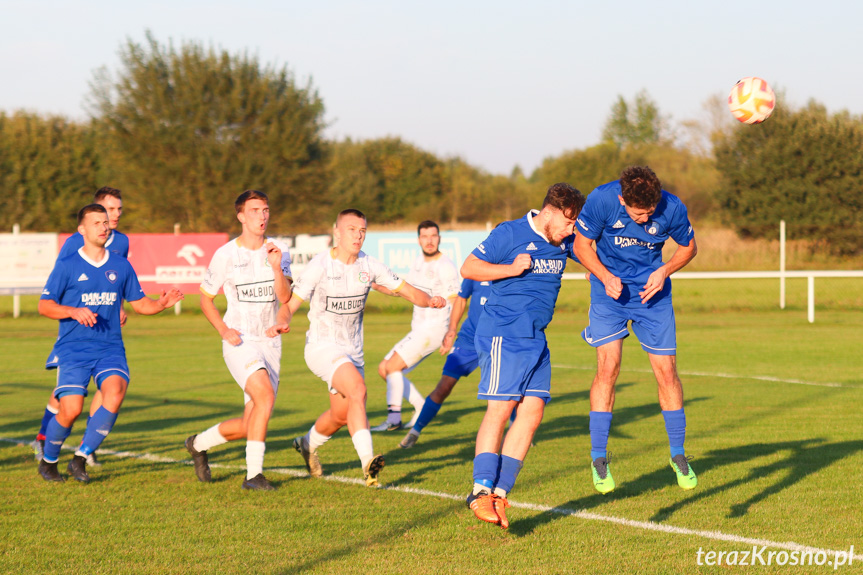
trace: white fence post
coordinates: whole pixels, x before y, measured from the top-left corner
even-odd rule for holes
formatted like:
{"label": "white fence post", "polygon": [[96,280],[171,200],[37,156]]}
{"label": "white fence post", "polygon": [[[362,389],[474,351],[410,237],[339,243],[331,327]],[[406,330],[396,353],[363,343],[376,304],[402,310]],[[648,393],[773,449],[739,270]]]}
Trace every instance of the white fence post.
{"label": "white fence post", "polygon": [[815,300],[814,293],[814,276],[810,275],[807,279],[807,283],[808,317],[808,323],[814,323],[814,304]]}
{"label": "white fence post", "polygon": [[780,303],[779,305],[780,309],[785,309],[786,305],[786,280],[785,276],[786,266],[786,226],[784,220],[780,220]]}
{"label": "white fence post", "polygon": [[[19,318],[21,310],[20,297],[16,289],[13,293],[13,318]],[[20,226],[17,222],[13,226],[12,234],[16,236],[20,234]]]}

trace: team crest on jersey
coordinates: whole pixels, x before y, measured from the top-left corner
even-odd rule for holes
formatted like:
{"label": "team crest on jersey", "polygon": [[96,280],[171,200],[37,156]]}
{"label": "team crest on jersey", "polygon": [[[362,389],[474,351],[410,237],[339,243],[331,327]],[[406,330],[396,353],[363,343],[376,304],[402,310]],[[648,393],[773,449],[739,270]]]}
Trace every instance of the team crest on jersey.
{"label": "team crest on jersey", "polygon": [[358,275],[358,278],[361,283],[369,283],[370,281],[370,276],[369,272],[365,271],[360,271]]}
{"label": "team crest on jersey", "polygon": [[104,273],[109,282],[113,283],[112,284],[116,282],[118,278],[118,274],[116,271],[112,270],[108,270]]}
{"label": "team crest on jersey", "polygon": [[649,234],[651,235],[655,235],[659,232],[658,227],[655,222],[649,222],[648,224],[644,226],[645,231]]}

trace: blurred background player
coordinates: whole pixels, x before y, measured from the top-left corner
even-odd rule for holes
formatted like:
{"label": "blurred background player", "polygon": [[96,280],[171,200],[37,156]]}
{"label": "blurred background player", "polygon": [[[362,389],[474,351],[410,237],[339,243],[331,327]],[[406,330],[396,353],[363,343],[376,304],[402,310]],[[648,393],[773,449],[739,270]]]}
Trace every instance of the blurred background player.
{"label": "blurred background player", "polygon": [[58,259],[42,293],[38,307],[39,314],[59,321],[59,333],[54,349],[57,359],[57,382],[54,393],[59,402],[59,411],[48,421],[44,454],[38,465],[39,474],[47,481],[64,481],[57,468],[60,450],[82,408],[91,376],[102,393],[102,404],[89,419],[81,445],[66,468],[75,480],[86,483],[90,480],[86,470],[86,456],[94,452],[113,428],[130,379],[121,332],[119,311],[123,300],[128,301],[137,314],[155,315],[184,298],[177,288],[163,293],[157,301],[145,296],[132,267],[127,259],[105,249],[109,234],[108,212],[100,204],[91,204],[80,209],[78,230],[84,240],[84,246],[69,256]]}
{"label": "blurred background player", "polygon": [[[488,281],[477,282],[471,279],[463,279],[458,295],[453,302],[448,330],[440,347],[440,353],[447,356],[440,380],[435,388],[426,399],[414,424],[398,446],[409,449],[415,445],[422,431],[438,413],[442,405],[460,378],[470,375],[478,366],[478,357],[474,342],[476,324],[490,293],[491,285]],[[458,324],[466,307],[468,311],[467,318],[457,333]]]}
{"label": "blurred background player", "polygon": [[[104,248],[114,253],[128,259],[129,247],[129,238],[117,229],[123,210],[122,192],[118,189],[105,186],[96,191],[93,199],[94,203],[101,205],[106,209],[108,216],[109,234]],[[45,435],[48,423],[58,411],[59,403],[52,393],[44,413],[40,428],[35,440],[32,444],[36,460],[41,460],[43,454]],[[58,260],[73,254],[84,246],[84,240],[82,234],[77,231],[64,242],[58,256]],[[96,390],[91,401],[89,416],[93,415],[101,405],[101,391]],[[57,359],[53,348],[46,362],[46,369],[56,368]],[[87,466],[99,466],[95,451],[87,456]],[[120,307],[120,323],[121,327],[125,325],[127,317],[121,302]]]}
{"label": "blurred background player", "polygon": [[[263,474],[267,428],[278,390],[281,354],[281,333],[287,331],[274,328],[279,302],[283,305],[289,301],[291,280],[290,257],[287,247],[265,237],[270,214],[267,194],[254,190],[248,190],[239,195],[234,205],[242,230],[240,236],[219,248],[214,254],[200,288],[202,312],[221,336],[224,359],[229,371],[244,393],[244,409],[242,417],[221,422],[199,434],[188,437],[184,445],[192,456],[197,478],[204,483],[212,480],[207,456],[210,449],[230,441],[246,439],[246,478],[241,485],[242,489],[269,490],[275,489]],[[223,319],[214,303],[214,298],[221,288],[224,292],[228,307]]]}
{"label": "blurred background player", "polygon": [[[676,327],[672,304],[670,275],[684,267],[696,256],[697,248],[685,205],[675,196],[663,190],[655,173],[649,167],[633,166],[623,171],[619,180],[598,187],[590,194],[578,220],[575,250],[578,258],[590,272],[591,296],[589,323],[581,335],[597,352],[597,372],[591,388],[590,399],[591,471],[595,488],[604,495],[616,487],[608,462],[607,447],[615,396],[615,384],[621,365],[623,339],[628,337],[627,323],[632,321],[632,328],[649,359],[658,385],[658,394],[670,446],[670,463],[680,487],[693,490],[698,481],[684,453],[686,421],[683,406],[683,391],[676,367]],[[668,262],[662,263],[662,247],[670,237],[679,245]]]}
{"label": "blurred background player", "polygon": [[[474,486],[466,502],[478,519],[506,528],[510,525],[504,509],[509,506],[507,495],[512,489],[543,415],[545,405],[550,399],[551,366],[545,331],[552,318],[567,258],[572,258],[573,226],[585,199],[579,191],[563,182],[550,186],[540,211],[531,210],[522,219],[502,223],[469,255],[461,270],[463,276],[478,281],[492,281],[491,293],[477,324],[475,342],[481,370],[478,399],[487,400],[487,409],[477,435],[473,474]],[[504,438],[504,427],[516,407],[516,416]]]}
{"label": "blurred background player", "polygon": [[455,264],[439,250],[440,240],[439,227],[434,221],[426,220],[419,224],[417,234],[422,253],[413,262],[406,281],[431,296],[440,296],[449,303],[446,307],[439,309],[414,306],[410,332],[390,350],[378,367],[378,374],[386,381],[387,393],[388,415],[386,420],[371,431],[394,431],[403,428],[401,413],[403,396],[414,406],[415,413],[407,427],[412,427],[424,405],[422,396],[406,375],[422,362],[427,356],[440,347],[449,328],[452,308],[449,304],[456,299],[459,288],[459,278]]}
{"label": "blurred background player", "polygon": [[378,486],[378,475],[386,462],[382,455],[375,455],[366,412],[366,388],[364,379],[363,326],[364,307],[370,289],[379,289],[383,293],[399,295],[417,306],[439,309],[448,304],[442,297],[433,297],[403,281],[384,264],[361,251],[366,236],[367,220],[361,211],[350,209],[339,212],[334,232],[336,247],[314,257],[303,271],[293,289],[293,297],[279,314],[279,319],[289,323],[303,301],[309,301],[309,322],[304,353],[306,364],[313,373],[328,384],[330,408],[320,415],[307,434],[294,440],[293,445],[302,456],[311,477],[320,477],[323,472],[316,450],[341,428],[346,425],[359,458],[367,487]]}

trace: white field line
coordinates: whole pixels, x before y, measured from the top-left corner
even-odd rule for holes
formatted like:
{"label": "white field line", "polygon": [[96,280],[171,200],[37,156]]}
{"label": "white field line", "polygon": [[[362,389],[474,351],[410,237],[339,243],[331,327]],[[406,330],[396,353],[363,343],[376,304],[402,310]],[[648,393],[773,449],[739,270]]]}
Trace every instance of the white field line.
{"label": "white field line", "polygon": [[[764,381],[778,383],[785,383],[812,386],[839,388],[851,388],[858,389],[862,387],[856,385],[831,382],[816,382],[794,379],[779,378],[770,376],[748,375],[741,375],[722,373],[700,372],[693,372],[679,371],[679,375],[702,377],[712,377],[732,379],[744,379]],[[586,371],[596,371],[596,366],[589,366],[591,367],[560,364],[552,364],[552,368],[577,370]],[[652,370],[644,369],[621,369],[621,372],[625,372],[653,374]]]}
{"label": "white field line", "polygon": [[[698,530],[646,521],[640,521],[577,510],[530,503],[523,503],[510,500],[510,506],[535,511],[560,514],[586,520],[608,522],[633,528],[677,535],[702,537],[707,539],[800,552],[821,553],[834,557],[839,553],[847,554],[847,551],[839,551],[803,545],[793,542],[782,542],[742,536],[715,531]],[[130,458],[159,463],[192,465],[192,460],[179,460],[145,453],[121,452],[99,449],[99,455],[109,455],[121,458]],[[381,489],[464,502],[465,496],[390,484]],[[365,486],[363,479],[333,475],[324,475],[321,480]],[[267,472],[297,477],[308,477],[307,472],[286,468],[268,468]],[[210,468],[218,468],[230,470],[244,470],[245,466],[220,464],[210,464]],[[30,441],[0,437],[0,441],[23,446],[30,446]],[[863,555],[854,554],[850,559],[854,561],[863,561]],[[64,446],[63,450],[74,451],[74,448]]]}

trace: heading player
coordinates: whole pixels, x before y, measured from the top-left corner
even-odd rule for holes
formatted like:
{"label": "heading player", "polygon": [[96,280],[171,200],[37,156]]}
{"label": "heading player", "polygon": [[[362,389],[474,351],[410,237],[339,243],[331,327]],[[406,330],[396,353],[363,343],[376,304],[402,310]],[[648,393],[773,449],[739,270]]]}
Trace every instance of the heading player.
{"label": "heading player", "polygon": [[366,236],[367,220],[363,213],[353,208],[338,213],[334,234],[336,247],[314,257],[303,271],[293,289],[293,298],[279,313],[279,317],[288,323],[303,301],[309,301],[309,322],[304,353],[306,364],[313,373],[328,384],[330,409],[321,414],[306,435],[294,439],[293,446],[302,455],[311,477],[320,477],[323,472],[317,453],[318,448],[329,440],[338,430],[347,425],[355,449],[359,457],[366,485],[379,486],[378,475],[386,462],[382,455],[375,455],[366,412],[366,388],[364,379],[363,324],[364,307],[370,289],[379,289],[382,293],[396,294],[421,307],[443,308],[447,302],[439,296],[432,297],[402,280],[383,263],[361,251]]}
{"label": "heading player", "polygon": [[[549,188],[541,209],[528,212],[522,219],[501,223],[468,257],[461,270],[463,276],[478,281],[492,281],[491,293],[477,324],[475,342],[481,370],[478,399],[487,400],[487,410],[478,432],[473,471],[474,486],[466,502],[478,519],[507,528],[509,524],[505,511],[509,504],[506,498],[513,487],[535,433],[542,419],[545,405],[550,399],[551,366],[545,331],[552,318],[567,257],[575,259],[572,252],[573,226],[585,200],[580,192],[568,184],[558,183]],[[512,412],[517,407],[516,416],[504,438],[504,427]]]}
{"label": "heading player", "polygon": [[[457,298],[453,301],[448,330],[440,347],[440,354],[448,355],[442,371],[442,375],[436,387],[426,399],[416,421],[398,446],[409,449],[415,445],[422,431],[438,413],[442,405],[460,378],[470,375],[478,366],[478,357],[474,342],[476,324],[491,291],[491,283],[487,281],[478,282],[471,279],[463,279]],[[466,307],[468,311],[467,318],[457,333],[458,324]]]}
{"label": "heading player", "polygon": [[[696,256],[697,248],[685,205],[675,196],[663,190],[655,173],[649,167],[634,166],[624,169],[619,180],[598,187],[590,195],[578,221],[575,251],[584,266],[590,271],[591,301],[588,327],[581,333],[586,342],[597,350],[597,372],[591,388],[590,399],[591,471],[595,488],[604,495],[616,488],[606,453],[615,396],[615,384],[621,365],[623,339],[629,336],[627,325],[631,320],[633,330],[649,358],[658,386],[659,403],[663,414],[671,452],[670,464],[676,475],[679,486],[688,490],[697,486],[697,478],[685,455],[684,444],[686,423],[683,405],[683,391],[676,367],[676,327],[672,304],[670,275],[684,267]],[[670,237],[679,245],[668,262],[662,263],[662,247]]]}
{"label": "heading player", "polygon": [[[242,230],[240,236],[219,248],[214,254],[200,288],[202,312],[221,336],[224,359],[229,371],[244,393],[244,409],[242,417],[221,422],[201,433],[188,437],[184,445],[192,456],[197,478],[203,482],[212,481],[207,452],[212,448],[230,441],[246,439],[246,477],[240,487],[255,490],[273,490],[273,485],[262,475],[267,429],[278,389],[281,354],[281,333],[287,332],[287,326],[275,327],[278,302],[284,305],[289,301],[291,280],[290,257],[287,247],[266,237],[270,211],[267,195],[262,191],[248,190],[238,196],[234,205]],[[222,288],[227,301],[227,310],[223,319],[214,303],[214,298]]]}
{"label": "heading player", "polygon": [[443,309],[432,309],[414,305],[410,332],[388,352],[378,367],[378,374],[386,381],[388,412],[387,420],[372,429],[372,431],[394,431],[402,428],[401,410],[403,397],[413,405],[415,412],[408,428],[415,423],[423,406],[423,398],[415,386],[406,376],[430,354],[440,347],[450,325],[451,302],[455,300],[459,290],[459,279],[455,264],[439,250],[440,239],[439,228],[435,222],[427,220],[420,223],[417,230],[419,243],[422,252],[414,261],[406,279],[408,283],[418,288],[431,296],[440,296],[449,303]]}
{"label": "heading player", "polygon": [[54,349],[57,359],[57,382],[54,394],[59,401],[59,411],[47,424],[45,450],[38,467],[40,475],[47,481],[64,481],[57,468],[60,450],[82,408],[91,376],[103,395],[103,403],[89,419],[82,443],[66,468],[75,480],[86,483],[90,480],[86,470],[86,457],[95,451],[113,428],[130,380],[120,326],[120,302],[126,299],[138,314],[154,315],[182,300],[184,295],[175,288],[163,293],[157,301],[146,297],[128,260],[104,248],[110,232],[107,210],[99,204],[91,204],[78,211],[78,229],[84,240],[84,245],[76,252],[57,261],[42,293],[38,308],[40,314],[60,321],[59,334]]}

